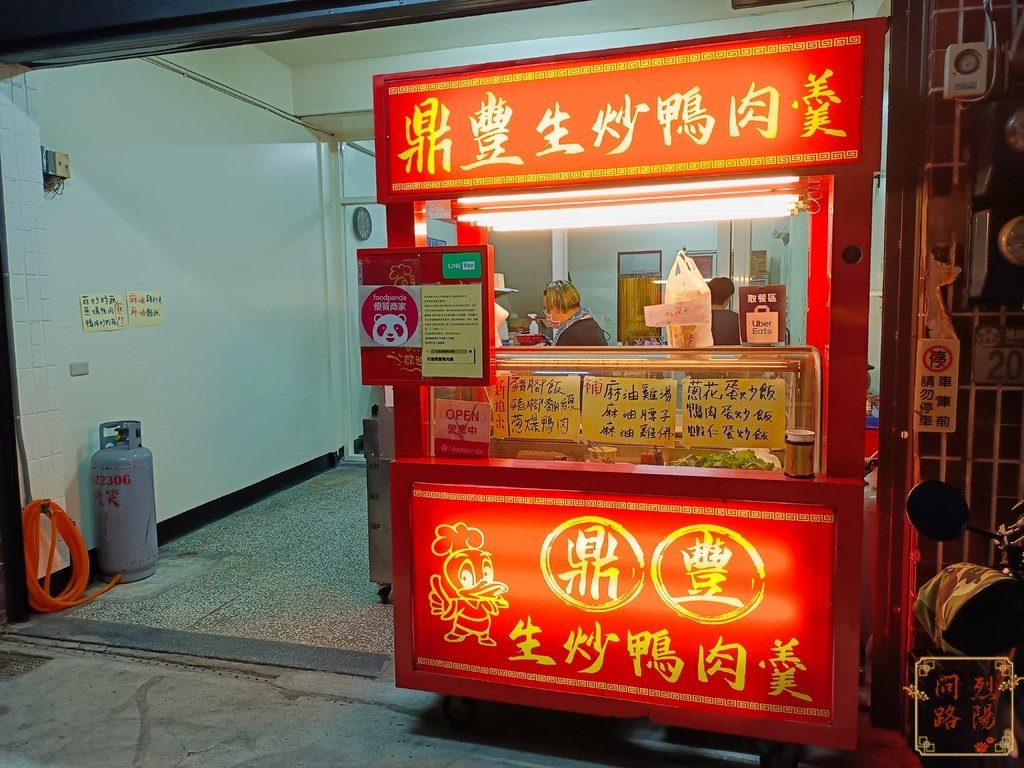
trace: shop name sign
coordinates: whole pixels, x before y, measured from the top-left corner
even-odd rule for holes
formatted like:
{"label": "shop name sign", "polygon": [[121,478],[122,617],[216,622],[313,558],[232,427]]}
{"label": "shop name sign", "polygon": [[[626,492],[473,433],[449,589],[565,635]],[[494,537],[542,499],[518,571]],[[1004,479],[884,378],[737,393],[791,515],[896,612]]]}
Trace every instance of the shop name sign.
{"label": "shop name sign", "polygon": [[520,64],[487,66],[443,74],[407,73],[375,77],[375,118],[377,122],[379,200],[450,198],[467,191],[595,184],[706,174],[746,173],[774,169],[830,167],[874,161],[878,148],[863,146],[865,71],[869,38],[882,35],[882,26],[866,21],[606,54],[579,55]]}
{"label": "shop name sign", "polygon": [[832,717],[834,517],[830,508],[806,505],[728,502],[546,490],[415,484],[411,501],[413,652],[417,669],[560,692],[575,692],[717,712],[741,710],[762,718],[826,724]]}

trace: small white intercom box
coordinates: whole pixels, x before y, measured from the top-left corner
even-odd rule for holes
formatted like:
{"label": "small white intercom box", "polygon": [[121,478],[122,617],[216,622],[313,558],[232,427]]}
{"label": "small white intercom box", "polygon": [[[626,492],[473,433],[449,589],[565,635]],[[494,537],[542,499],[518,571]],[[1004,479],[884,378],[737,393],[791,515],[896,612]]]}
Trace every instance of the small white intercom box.
{"label": "small white intercom box", "polygon": [[944,64],[943,98],[951,99],[980,96],[986,92],[989,78],[989,55],[987,43],[982,42],[949,45],[946,49]]}

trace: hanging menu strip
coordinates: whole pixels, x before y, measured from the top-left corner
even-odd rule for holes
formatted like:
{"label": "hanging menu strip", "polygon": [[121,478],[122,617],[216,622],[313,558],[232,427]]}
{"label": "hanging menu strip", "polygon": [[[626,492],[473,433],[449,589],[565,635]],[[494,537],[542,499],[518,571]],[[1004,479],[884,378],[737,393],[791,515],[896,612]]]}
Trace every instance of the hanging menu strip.
{"label": "hanging menu strip", "polygon": [[512,376],[508,380],[508,436],[512,438],[560,440],[579,440],[581,418],[580,411],[580,375],[554,376]]}
{"label": "hanging menu strip", "polygon": [[678,400],[676,379],[664,379],[602,377],[584,377],[582,407],[583,435],[585,439],[605,443],[671,446],[674,440],[673,429],[675,422]]}
{"label": "hanging menu strip", "polygon": [[509,437],[508,418],[508,407],[509,373],[497,373],[494,385],[486,390],[491,409],[491,435],[495,438],[505,438]]}
{"label": "hanging menu strip", "polygon": [[715,448],[765,448],[775,450],[784,448],[785,432],[785,383],[780,379],[699,379],[688,377],[684,382],[683,419],[683,443],[688,447]]}

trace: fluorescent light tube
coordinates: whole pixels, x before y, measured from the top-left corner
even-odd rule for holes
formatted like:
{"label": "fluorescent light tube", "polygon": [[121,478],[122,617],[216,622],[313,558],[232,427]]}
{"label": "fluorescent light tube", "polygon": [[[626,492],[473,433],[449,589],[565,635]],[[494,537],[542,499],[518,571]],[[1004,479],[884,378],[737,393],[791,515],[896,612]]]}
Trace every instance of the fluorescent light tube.
{"label": "fluorescent light tube", "polygon": [[798,176],[779,176],[777,177],[743,178],[718,180],[596,189],[570,189],[548,192],[484,195],[459,198],[456,202],[461,205],[472,206],[500,203],[515,203],[577,200],[632,197],[670,193],[677,194],[718,190],[739,190],[756,187],[777,187],[795,184],[801,180]]}
{"label": "fluorescent light tube", "polygon": [[516,231],[630,226],[741,219],[780,218],[791,215],[800,205],[800,196],[796,194],[766,194],[714,199],[643,203],[599,204],[569,208],[532,209],[500,212],[476,212],[458,215],[459,220],[501,231]]}

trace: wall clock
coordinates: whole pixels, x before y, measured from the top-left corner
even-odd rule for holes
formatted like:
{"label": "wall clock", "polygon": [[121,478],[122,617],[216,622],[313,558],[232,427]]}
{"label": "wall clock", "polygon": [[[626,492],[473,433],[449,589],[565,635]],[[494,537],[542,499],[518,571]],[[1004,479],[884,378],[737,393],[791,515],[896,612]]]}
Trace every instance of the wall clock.
{"label": "wall clock", "polygon": [[359,206],[354,209],[352,219],[352,223],[355,234],[358,240],[363,241],[367,240],[371,236],[372,230],[372,219],[370,213],[366,207]]}

